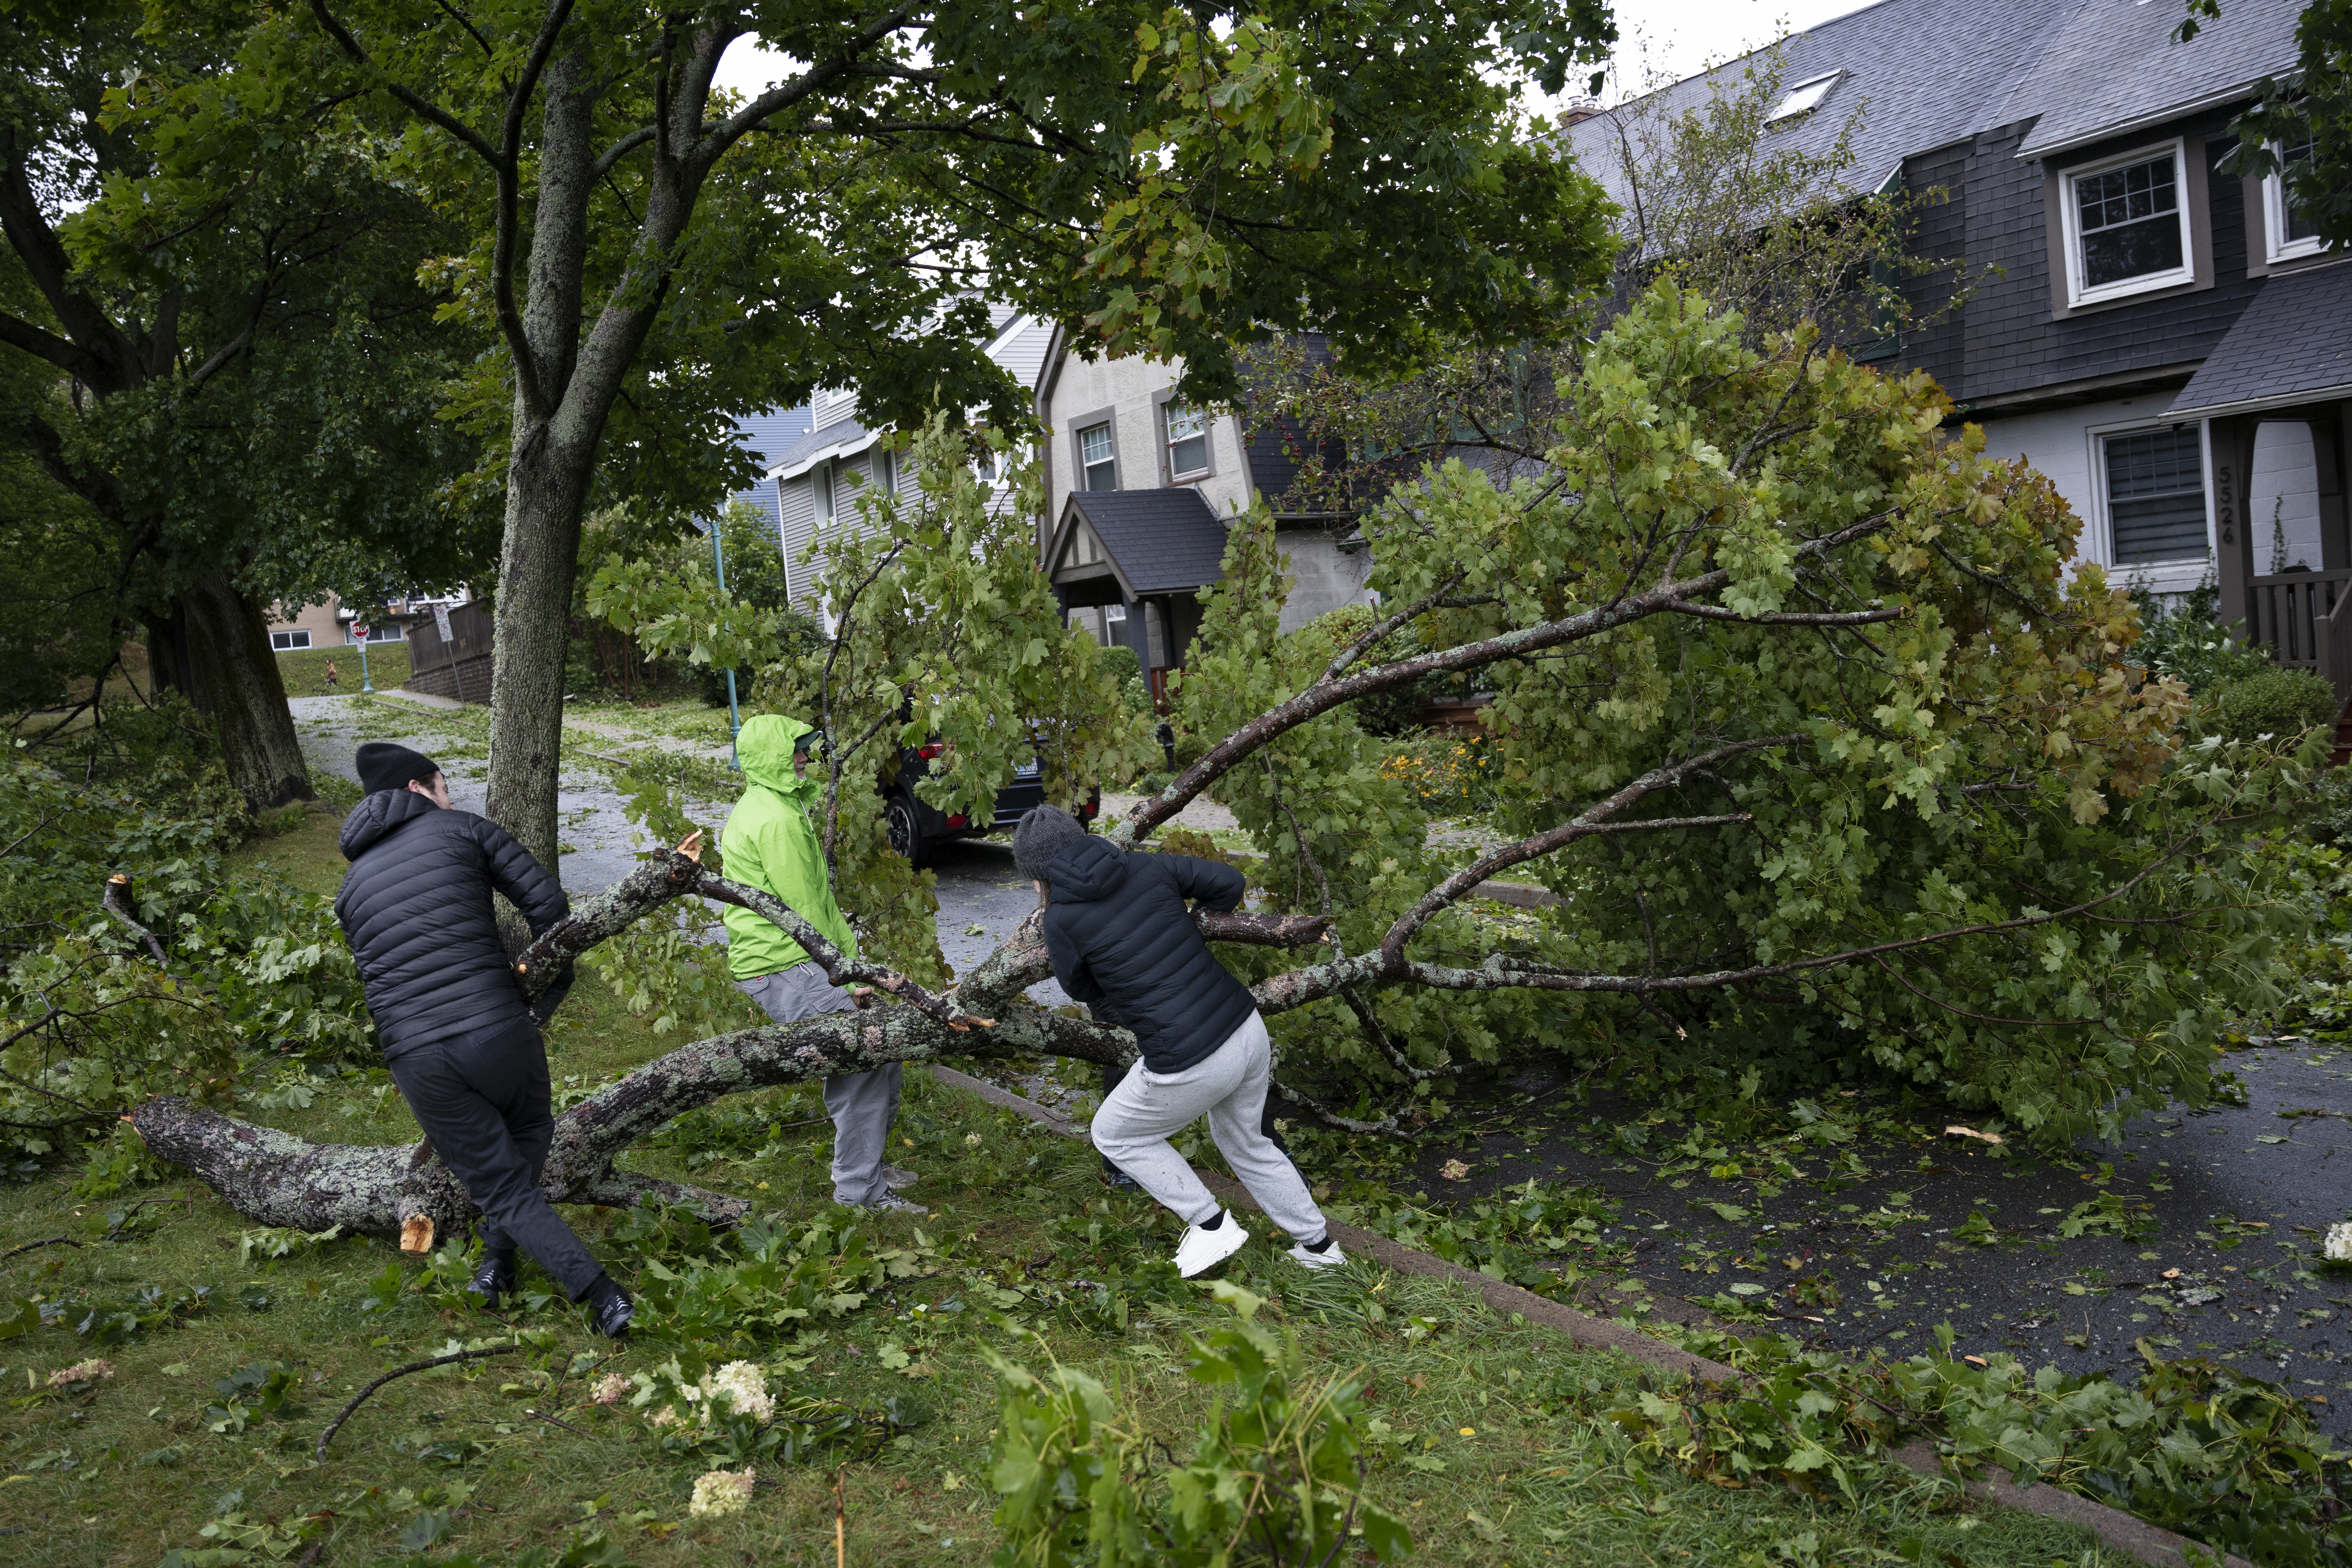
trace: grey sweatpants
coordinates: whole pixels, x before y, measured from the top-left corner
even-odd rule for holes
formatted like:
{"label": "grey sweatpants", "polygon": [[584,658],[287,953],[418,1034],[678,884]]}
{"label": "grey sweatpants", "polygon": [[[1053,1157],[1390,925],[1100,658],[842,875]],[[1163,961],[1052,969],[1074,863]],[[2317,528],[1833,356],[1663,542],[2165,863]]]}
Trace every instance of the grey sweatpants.
{"label": "grey sweatpants", "polygon": [[554,1211],[541,1189],[541,1176],[553,1131],[549,1069],[539,1030],[527,1020],[487,1040],[440,1042],[413,1048],[386,1063],[397,1086],[431,1145],[484,1212],[480,1233],[487,1249],[521,1247],[576,1301],[604,1270]]}
{"label": "grey sweatpants", "polygon": [[[845,1205],[871,1204],[888,1194],[882,1170],[889,1132],[900,1096],[902,1065],[893,1063],[864,1072],[829,1077],[824,1082],[824,1101],[835,1129],[832,1172],[835,1201]],[[825,1014],[852,1011],[856,1005],[845,988],[833,986],[814,961],[737,983],[779,1025]]]}
{"label": "grey sweatpants", "polygon": [[1261,1124],[1270,1081],[1270,1043],[1263,1018],[1255,1011],[1213,1053],[1179,1073],[1157,1074],[1138,1060],[1095,1113],[1090,1135],[1097,1149],[1160,1202],[1192,1225],[1213,1218],[1222,1206],[1169,1142],[1170,1136],[1206,1113],[1213,1140],[1233,1170],[1271,1219],[1299,1242],[1316,1242],[1327,1234],[1326,1223],[1294,1163],[1265,1134]]}

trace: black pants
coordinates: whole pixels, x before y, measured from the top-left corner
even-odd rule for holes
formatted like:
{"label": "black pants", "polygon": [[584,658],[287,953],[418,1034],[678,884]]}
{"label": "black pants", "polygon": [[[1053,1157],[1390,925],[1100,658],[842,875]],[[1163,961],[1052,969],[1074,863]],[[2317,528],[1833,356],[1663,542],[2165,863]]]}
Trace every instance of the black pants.
{"label": "black pants", "polygon": [[493,1251],[520,1247],[576,1301],[604,1270],[591,1253],[555,1213],[541,1191],[541,1175],[553,1132],[550,1077],[542,1042],[535,1026],[527,1019],[488,1040],[436,1042],[403,1054],[387,1065],[425,1137],[483,1211],[482,1238]]}

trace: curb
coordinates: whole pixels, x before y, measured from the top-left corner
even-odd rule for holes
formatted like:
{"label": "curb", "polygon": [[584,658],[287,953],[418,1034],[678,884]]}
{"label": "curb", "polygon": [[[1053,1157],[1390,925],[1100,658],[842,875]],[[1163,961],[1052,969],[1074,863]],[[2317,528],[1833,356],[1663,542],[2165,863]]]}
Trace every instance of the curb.
{"label": "curb", "polygon": [[[1711,1381],[1733,1381],[1741,1375],[1733,1368],[1687,1352],[1613,1321],[1601,1319],[1360,1228],[1333,1223],[1328,1228],[1350,1254],[1368,1257],[1401,1272],[1466,1284],[1493,1309],[1549,1328],[1581,1346],[1619,1351],[1647,1366]],[[2158,1568],[2191,1568],[2190,1550],[2210,1562],[2211,1550],[2119,1510],[2050,1486],[2021,1487],[1995,1476],[1963,1483],[1969,1498],[2082,1527],[2108,1546]],[[935,1079],[1024,1117],[1066,1138],[1085,1138],[1085,1130],[1058,1112],[992,1083],[938,1063],[929,1068]],[[1926,1442],[1914,1442],[1888,1457],[1923,1478],[1944,1475],[1939,1457]],[[1258,1206],[1238,1183],[1211,1173],[1196,1172],[1207,1186],[1228,1203],[1255,1209]],[[2241,1557],[2221,1554],[2223,1568],[2256,1568]],[[1694,1309],[1674,1313],[1677,1321],[1697,1322],[1705,1317]]]}

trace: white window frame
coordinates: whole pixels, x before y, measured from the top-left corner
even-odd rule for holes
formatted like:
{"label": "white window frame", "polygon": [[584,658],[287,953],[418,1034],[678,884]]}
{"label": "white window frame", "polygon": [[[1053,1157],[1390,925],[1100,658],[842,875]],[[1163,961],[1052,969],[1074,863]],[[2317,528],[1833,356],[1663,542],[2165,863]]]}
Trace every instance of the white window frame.
{"label": "white window frame", "polygon": [[813,500],[813,531],[822,531],[834,524],[837,518],[837,498],[835,487],[834,464],[829,460],[820,463],[812,469]]}
{"label": "white window frame", "polygon": [[[2274,264],[2323,254],[2328,247],[2324,237],[2316,236],[2294,240],[2287,239],[2287,205],[2282,172],[2274,171],[2263,178],[2263,194],[2266,260]],[[2275,156],[2280,151],[2273,146],[2273,152]]]}
{"label": "white window frame", "polygon": [[313,645],[310,629],[299,628],[273,630],[270,634],[273,652],[298,651],[309,650]]}
{"label": "white window frame", "polygon": [[2152,591],[2168,593],[2194,588],[2217,560],[2214,470],[2210,421],[2196,420],[2205,505],[2206,549],[2202,555],[2126,565],[2117,560],[2105,449],[2107,440],[2170,427],[2179,422],[2163,418],[2140,417],[2103,422],[2085,426],[2087,473],[2091,501],[2082,553],[2101,564],[2115,581],[2122,574],[2134,574],[2147,579]]}
{"label": "white window frame", "polygon": [[1802,117],[1820,106],[1846,72],[1842,68],[1816,76],[1789,86],[1764,122],[1769,125]]}
{"label": "white window frame", "polygon": [[[2069,307],[2078,308],[2197,282],[2197,256],[2186,138],[2175,138],[2168,142],[2145,145],[2117,155],[2063,171],[2058,179],[2063,231]],[[2168,154],[2174,162],[2177,210],[2183,260],[2180,267],[2093,288],[2084,285],[2079,205],[2074,190],[2078,181]]]}
{"label": "white window frame", "polygon": [[[1211,415],[1171,398],[1160,406],[1164,467],[1171,482],[1181,482],[1210,475],[1214,471],[1211,447],[1213,434]],[[1199,467],[1179,470],[1174,465],[1178,439],[1175,435],[1175,415],[1187,413],[1197,426],[1197,437],[1201,442],[1201,462]],[[1195,436],[1187,436],[1183,439],[1195,439]]]}

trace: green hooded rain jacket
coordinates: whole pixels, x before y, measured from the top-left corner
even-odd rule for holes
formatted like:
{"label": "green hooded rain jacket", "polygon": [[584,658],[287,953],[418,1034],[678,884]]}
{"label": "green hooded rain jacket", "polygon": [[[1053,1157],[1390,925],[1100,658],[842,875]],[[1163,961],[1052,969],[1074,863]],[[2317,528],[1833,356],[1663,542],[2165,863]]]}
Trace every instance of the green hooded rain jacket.
{"label": "green hooded rain jacket", "polygon": [[[818,835],[809,814],[822,797],[823,785],[818,778],[796,779],[793,765],[793,744],[811,726],[796,719],[766,713],[746,721],[737,740],[738,759],[748,784],[719,834],[725,878],[771,892],[791,907],[850,956],[856,953],[856,941],[832,891]],[[732,978],[744,981],[806,963],[809,954],[772,922],[747,910],[730,906],[724,910]]]}

